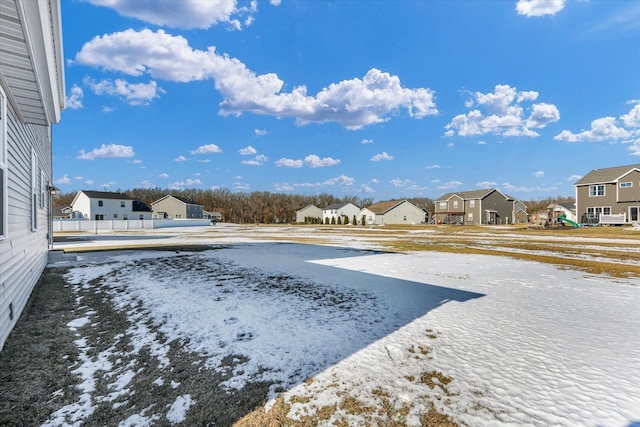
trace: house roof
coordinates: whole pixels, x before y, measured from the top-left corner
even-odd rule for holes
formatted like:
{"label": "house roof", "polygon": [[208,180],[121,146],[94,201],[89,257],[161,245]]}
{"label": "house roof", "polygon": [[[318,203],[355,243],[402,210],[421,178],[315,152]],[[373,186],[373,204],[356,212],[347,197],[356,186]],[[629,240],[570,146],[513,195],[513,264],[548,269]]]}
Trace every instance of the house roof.
{"label": "house roof", "polygon": [[131,197],[123,193],[113,192],[92,191],[90,190],[79,190],[83,193],[90,198],[95,199],[106,199],[129,200],[133,200]]}
{"label": "house roof", "polygon": [[64,71],[60,4],[58,0],[37,1],[14,0],[2,2],[2,12],[0,16],[0,49],[2,56],[0,63],[0,73],[10,90],[6,95],[17,108],[17,112],[23,122],[46,126],[50,124],[59,122],[61,113],[65,104]]}
{"label": "house roof", "polygon": [[574,186],[602,183],[609,183],[614,182],[634,169],[640,170],[640,164],[631,165],[614,167],[597,169],[592,170],[574,184]]}
{"label": "house roof", "polygon": [[512,197],[504,194],[494,188],[489,189],[473,190],[467,191],[446,193],[435,201],[444,201],[449,199],[454,196],[458,196],[466,200],[479,199],[483,199],[491,193],[495,191],[503,195],[506,199],[511,200],[516,200]]}
{"label": "house roof", "polygon": [[336,210],[341,208],[352,203],[348,202],[346,203],[338,203],[329,205],[323,208],[323,210],[329,210],[336,209]]}
{"label": "house roof", "polygon": [[378,202],[367,207],[367,209],[377,215],[380,214],[384,214],[399,205],[405,202],[410,203],[406,200],[392,200],[390,201]]}
{"label": "house roof", "polygon": [[168,198],[171,197],[185,204],[196,205],[201,206],[203,205],[195,201],[178,196],[170,195],[166,195],[161,198],[153,202],[152,201],[152,205],[159,203],[159,202]]}

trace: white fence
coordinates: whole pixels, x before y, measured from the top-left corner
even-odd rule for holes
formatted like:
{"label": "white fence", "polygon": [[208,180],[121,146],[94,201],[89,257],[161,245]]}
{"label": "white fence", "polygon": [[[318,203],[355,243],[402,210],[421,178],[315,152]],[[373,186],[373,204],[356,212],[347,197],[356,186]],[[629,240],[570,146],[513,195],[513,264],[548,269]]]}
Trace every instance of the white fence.
{"label": "white fence", "polygon": [[137,220],[101,220],[66,219],[62,220],[53,220],[53,232],[60,232],[82,231],[91,232],[95,232],[99,230],[134,230],[177,227],[206,226],[211,224],[211,220],[207,219],[159,219]]}
{"label": "white fence", "polygon": [[599,224],[608,225],[621,225],[626,223],[626,214],[615,214],[607,215],[601,214],[599,220]]}

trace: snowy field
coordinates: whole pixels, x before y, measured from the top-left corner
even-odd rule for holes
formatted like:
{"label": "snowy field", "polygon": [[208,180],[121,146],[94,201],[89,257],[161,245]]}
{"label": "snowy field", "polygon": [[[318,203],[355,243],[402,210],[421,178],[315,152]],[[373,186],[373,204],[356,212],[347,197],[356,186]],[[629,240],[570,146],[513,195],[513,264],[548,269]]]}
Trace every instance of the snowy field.
{"label": "snowy field", "polygon": [[[326,422],[346,421],[351,425],[381,424],[376,411],[362,409],[392,405],[395,420],[405,425],[420,425],[421,417],[432,408],[463,425],[498,425],[635,426],[640,424],[640,289],[636,279],[620,279],[539,263],[496,256],[426,252],[392,253],[351,236],[331,245],[303,244],[270,240],[256,241],[256,231],[250,236],[212,236],[196,243],[216,245],[203,252],[115,251],[79,253],[73,262],[62,260],[56,264],[71,267],[65,278],[78,291],[101,282],[119,310],[126,312],[133,326],[126,333],[136,344],[134,351],[147,351],[157,359],[162,369],[170,370],[169,343],[178,342],[204,357],[207,369],[227,371],[228,378],[220,387],[236,391],[256,382],[268,382],[267,411],[279,396],[292,407],[288,416],[297,421],[312,417],[324,408],[335,408]],[[138,371],[120,363],[115,349],[92,354],[83,335],[99,321],[90,308],[67,325],[76,333],[80,360],[75,370],[82,379],[78,401],[53,413],[47,425],[79,423],[93,412],[95,401],[126,402],[128,390]],[[96,236],[96,240],[58,244],[56,249],[148,243],[163,239],[175,244],[194,242],[187,232],[162,237],[159,232],[138,237]],[[163,416],[172,424],[183,421],[196,401],[186,389]],[[142,411],[119,425],[152,425],[160,415]],[[106,372],[111,380],[110,395],[97,395],[95,383]],[[357,410],[349,410],[344,401],[357,402]]]}

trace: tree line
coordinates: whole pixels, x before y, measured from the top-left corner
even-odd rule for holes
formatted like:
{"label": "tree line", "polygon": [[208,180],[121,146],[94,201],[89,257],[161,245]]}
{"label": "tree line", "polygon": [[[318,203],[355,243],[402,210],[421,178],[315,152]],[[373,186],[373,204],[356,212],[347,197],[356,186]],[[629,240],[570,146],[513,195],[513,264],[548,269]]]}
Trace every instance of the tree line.
{"label": "tree line", "polygon": [[[375,202],[371,197],[348,196],[338,197],[327,193],[322,193],[310,195],[273,193],[267,191],[243,192],[233,192],[228,189],[185,189],[181,190],[157,188],[136,188],[124,191],[116,191],[143,202],[149,206],[155,201],[165,196],[170,195],[202,204],[206,212],[221,212],[223,221],[235,223],[285,223],[295,221],[295,212],[311,204],[321,208],[338,203],[351,203],[360,208],[368,207]],[[522,201],[528,206],[528,213],[532,214],[545,209],[550,203],[565,203],[574,201],[573,197],[559,197],[527,201]],[[422,197],[416,198],[406,198],[409,202],[422,209],[426,209],[431,215],[434,211],[435,205],[433,199]],[[78,192],[58,193],[54,198],[54,208],[69,206]]]}

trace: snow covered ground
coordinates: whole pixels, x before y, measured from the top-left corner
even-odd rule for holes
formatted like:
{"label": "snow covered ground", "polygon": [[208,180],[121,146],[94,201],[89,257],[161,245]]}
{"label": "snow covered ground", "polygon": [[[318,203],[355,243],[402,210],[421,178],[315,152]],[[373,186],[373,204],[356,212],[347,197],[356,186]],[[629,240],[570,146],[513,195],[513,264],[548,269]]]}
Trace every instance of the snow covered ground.
{"label": "snow covered ground", "polygon": [[[292,406],[290,417],[299,419],[351,396],[364,407],[378,406],[383,395],[397,408],[406,408],[402,422],[415,426],[431,406],[460,423],[471,425],[545,425],[629,426],[640,422],[640,287],[635,279],[614,279],[550,265],[501,257],[430,252],[401,254],[376,251],[364,242],[345,241],[344,247],[275,242],[257,242],[235,237],[210,241],[220,246],[198,253],[142,251],[79,254],[66,279],[77,287],[89,286],[93,278],[106,278],[116,305],[123,311],[142,303],[159,331],[205,356],[209,368],[229,369],[221,362],[230,355],[239,359],[230,378],[222,386],[236,390],[256,381],[270,381],[269,403],[281,393]],[[81,401],[52,414],[51,425],[66,418],[77,420],[91,413],[92,380],[98,369],[112,369],[104,359],[83,357],[78,369],[83,379]],[[140,345],[162,359],[168,348],[129,310]],[[194,402],[187,393],[172,405],[167,420],[179,423]],[[367,415],[340,409],[333,415],[356,425],[368,423]],[[95,321],[89,312],[68,324],[75,332]],[[120,394],[136,371],[122,370]],[[122,426],[154,421],[142,413]],[[79,335],[77,343],[83,355],[83,340]],[[185,242],[176,236],[171,243]]]}

